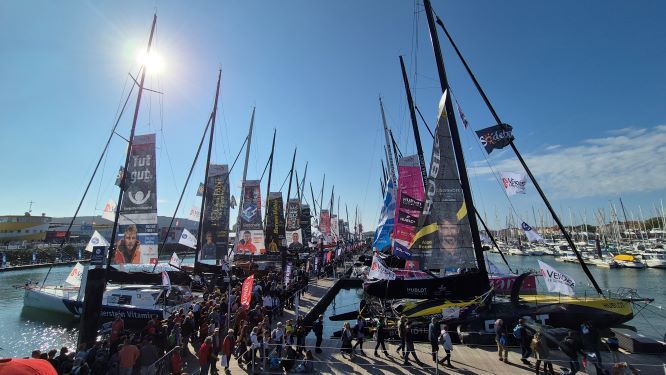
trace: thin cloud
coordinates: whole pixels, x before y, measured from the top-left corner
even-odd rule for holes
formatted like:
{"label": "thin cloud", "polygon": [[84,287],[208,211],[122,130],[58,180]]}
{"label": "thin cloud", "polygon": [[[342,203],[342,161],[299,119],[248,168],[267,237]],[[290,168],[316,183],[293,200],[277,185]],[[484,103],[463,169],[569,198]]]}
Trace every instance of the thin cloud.
{"label": "thin cloud", "polygon": [[[523,155],[541,185],[557,198],[579,198],[614,195],[635,192],[640,193],[666,189],[666,125],[660,125],[650,129],[636,128],[626,128],[608,131],[609,137],[585,139],[578,145],[564,146],[549,150],[545,153],[535,153]],[[494,171],[519,171],[523,169],[515,158],[498,160],[493,166]],[[493,172],[483,161],[474,163],[473,175],[483,176]]]}

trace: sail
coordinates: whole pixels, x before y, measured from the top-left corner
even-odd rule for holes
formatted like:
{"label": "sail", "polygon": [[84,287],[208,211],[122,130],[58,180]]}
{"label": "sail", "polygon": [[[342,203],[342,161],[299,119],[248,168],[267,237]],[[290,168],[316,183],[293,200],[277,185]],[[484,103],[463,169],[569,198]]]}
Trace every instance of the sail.
{"label": "sail", "polygon": [[395,206],[396,206],[395,195],[395,187],[393,181],[389,180],[387,184],[387,188],[385,193],[384,202],[380,216],[380,220],[376,230],[372,246],[373,250],[382,251],[388,251],[392,245],[392,238],[394,226]]}
{"label": "sail", "polygon": [[266,219],[266,227],[265,234],[266,248],[268,253],[275,254],[279,254],[279,248],[283,243],[285,239],[285,222],[283,208],[283,200],[281,192],[270,192],[268,200],[268,211]]}
{"label": "sail", "polygon": [[451,135],[444,106],[447,93],[442,94],[439,106],[439,115],[431,160],[430,171],[427,182],[425,199],[422,215],[419,219],[419,229],[414,237],[410,250],[414,257],[418,258],[422,267],[430,269],[454,269],[477,268],[472,239],[472,234],[455,158]]}
{"label": "sail", "polygon": [[289,250],[295,251],[299,251],[303,249],[303,237],[301,229],[301,207],[299,199],[289,199],[286,208],[286,223],[285,227],[286,235],[286,243]]}
{"label": "sail", "polygon": [[411,155],[400,159],[398,163],[398,186],[396,196],[396,217],[394,231],[394,247],[393,254],[398,257],[405,259],[410,259],[412,255],[409,249],[409,245],[412,241],[416,231],[417,224],[423,208],[424,198],[424,190],[420,167],[419,160],[417,155]]}
{"label": "sail", "polygon": [[266,252],[264,241],[264,235],[262,227],[261,212],[261,204],[260,181],[256,180],[246,180],[243,185],[243,192],[242,207],[240,207],[239,236],[237,240],[235,254],[261,255]]}
{"label": "sail", "polygon": [[227,256],[229,238],[230,200],[229,171],[227,165],[223,165],[209,164],[208,173],[203,222],[202,227],[203,232],[201,249],[199,255],[199,260],[215,260],[217,264]]}
{"label": "sail", "polygon": [[128,263],[139,264],[156,263],[158,256],[158,242],[156,182],[155,143],[155,133],[140,135],[134,137],[126,170],[125,187],[123,194],[119,220],[119,239],[116,244],[116,250],[112,263],[117,264],[124,264]]}
{"label": "sail", "polygon": [[311,220],[311,213],[309,205],[303,204],[301,207],[300,226],[302,233],[302,242],[306,247],[310,242],[312,237]]}

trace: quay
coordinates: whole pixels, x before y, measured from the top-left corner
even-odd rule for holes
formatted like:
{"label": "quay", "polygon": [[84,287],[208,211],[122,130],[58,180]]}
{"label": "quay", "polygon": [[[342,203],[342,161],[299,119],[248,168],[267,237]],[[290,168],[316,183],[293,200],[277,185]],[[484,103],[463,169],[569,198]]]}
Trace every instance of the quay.
{"label": "quay", "polygon": [[[375,342],[370,338],[364,342],[364,355],[357,355],[353,360],[343,357],[339,350],[340,342],[336,339],[324,338],[321,354],[314,354],[315,338],[311,332],[306,338],[306,350],[313,350],[315,374],[410,374],[414,375],[437,374],[496,374],[500,375],[533,374],[535,359],[531,358],[532,367],[522,364],[520,360],[520,348],[510,347],[509,362],[505,363],[498,360],[497,348],[493,346],[481,346],[471,347],[456,343],[452,352],[452,368],[440,365],[432,360],[430,344],[422,342],[415,343],[416,355],[422,363],[418,364],[410,358],[411,365],[405,366],[402,358],[396,351],[397,343],[387,341],[388,358],[380,352],[380,357],[374,357]],[[354,281],[347,279],[311,279],[307,292],[300,300],[299,315],[306,314],[306,324],[310,324],[319,314],[323,312],[340,289],[345,286],[353,285]],[[643,374],[664,374],[665,354],[631,354],[621,350],[619,354],[619,361],[628,363]],[[556,374],[560,373],[560,367],[569,367],[569,360],[561,351],[552,349],[550,358],[553,364]],[[251,368],[239,365],[233,356],[229,367],[231,374],[253,373]],[[197,358],[189,353],[187,360],[187,373],[198,373]],[[605,369],[610,369],[612,360],[610,352],[601,352]],[[283,321],[296,318],[294,311],[285,309],[284,315],[275,321]],[[259,360],[254,373],[271,374],[284,373],[281,371],[263,371]],[[325,318],[323,326],[341,328],[343,322],[333,322]],[[224,369],[218,360],[217,367],[220,374],[224,374]],[[442,359],[444,353],[441,347],[437,358]],[[190,353],[196,352],[195,348],[189,346]],[[582,370],[578,373],[595,373]]]}
{"label": "quay", "polygon": [[33,269],[53,267],[72,265],[75,265],[76,263],[80,263],[84,264],[89,262],[91,259],[82,259],[80,260],[76,260],[61,262],[51,262],[43,263],[27,264],[19,265],[4,267],[0,267],[0,272],[20,271],[21,270]]}

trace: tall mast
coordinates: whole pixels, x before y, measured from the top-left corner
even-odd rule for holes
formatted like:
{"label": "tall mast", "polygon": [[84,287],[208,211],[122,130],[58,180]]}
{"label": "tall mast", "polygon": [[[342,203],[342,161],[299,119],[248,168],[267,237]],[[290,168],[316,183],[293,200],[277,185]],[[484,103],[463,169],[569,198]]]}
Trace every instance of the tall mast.
{"label": "tall mast", "polygon": [[272,174],[272,169],[274,154],[274,150],[276,134],[276,129],[274,129],[271,151],[269,158],[269,171],[267,184],[266,197],[265,211],[264,220],[264,231],[267,221],[269,207],[269,198],[271,182]]}
{"label": "tall mast", "polygon": [[304,197],[305,181],[307,175],[308,165],[310,163],[306,161],[306,164],[304,173],[300,186],[301,184],[299,196],[299,200],[303,198]]}
{"label": "tall mast", "polygon": [[[599,294],[604,294],[586,265],[583,260],[573,241],[567,232],[555,211],[546,197],[539,184],[514,144],[513,140],[510,140],[509,144],[521,163],[548,209],[564,236],[568,244],[574,252],[584,272],[593,285],[595,289]],[[474,84],[499,126],[503,124],[479,83],[450,35],[444,26],[443,22],[438,17],[437,22],[443,30]],[[432,8],[430,4],[430,0],[424,0],[426,7],[426,12],[431,31],[431,35],[436,34],[434,28]],[[437,47],[435,53],[441,55],[441,51],[439,48],[439,43],[437,40]],[[433,46],[437,38],[433,38]],[[449,107],[447,102],[447,112]]]}
{"label": "tall mast", "polygon": [[312,203],[314,211],[315,217],[316,219],[317,215],[317,208],[312,186],[312,184],[310,181],[310,186],[311,194],[313,202]]}
{"label": "tall mast", "polygon": [[[345,203],[346,218],[347,224],[347,229],[349,226],[349,214],[347,204]],[[350,238],[351,233],[348,233],[351,231],[347,230],[346,229],[347,239],[348,241]]]}
{"label": "tall mast", "polygon": [[386,141],[385,150],[387,159],[388,171],[390,180],[395,182],[396,180],[395,168],[393,160],[391,156],[391,141],[390,143],[388,128],[384,111],[383,103],[381,97],[379,97],[380,108],[385,137],[385,143]]}
{"label": "tall mast", "polygon": [[[454,110],[452,104],[451,95],[447,95],[445,99],[445,107],[448,124],[452,139],[457,168],[463,190],[464,202],[467,208],[467,211],[474,214],[469,220],[477,266],[481,274],[487,275],[486,265],[484,260],[483,249],[481,244],[477,222],[468,178]],[[438,70],[441,89],[443,93],[447,91],[449,87],[437,33],[434,22],[432,9],[430,0],[424,0],[425,9],[433,48]]]}
{"label": "tall mast", "polygon": [[408,79],[404,63],[402,56],[399,56],[403,79],[407,97],[408,105],[410,111],[410,115],[415,141],[423,183],[424,188],[426,186],[427,174],[424,156],[416,116],[412,97]]}
{"label": "tall mast", "polygon": [[207,157],[205,167],[204,188],[201,202],[199,220],[197,234],[197,242],[195,250],[195,266],[198,262],[198,256],[203,242],[202,230],[204,211],[207,194],[208,184],[208,176],[214,135],[216,115],[220,88],[221,74],[221,70],[219,70],[216,91],[211,119],[211,131],[210,131]]}
{"label": "tall mast", "polygon": [[324,173],[323,179],[322,186],[321,190],[319,203],[320,205],[320,213],[323,208],[323,195],[325,183],[325,175]]}
{"label": "tall mast", "polygon": [[288,187],[288,191],[286,201],[287,202],[289,201],[291,190],[294,171],[295,158],[296,156],[297,148],[295,148],[293,155],[291,167],[290,172],[289,183]]}
{"label": "tall mast", "polygon": [[251,144],[252,135],[255,116],[256,107],[253,108],[247,141],[247,147],[246,152],[243,172],[241,186],[241,192],[239,202],[239,207],[237,219],[237,230],[236,241],[240,241],[240,219],[242,211],[244,196],[244,189],[247,173]]}

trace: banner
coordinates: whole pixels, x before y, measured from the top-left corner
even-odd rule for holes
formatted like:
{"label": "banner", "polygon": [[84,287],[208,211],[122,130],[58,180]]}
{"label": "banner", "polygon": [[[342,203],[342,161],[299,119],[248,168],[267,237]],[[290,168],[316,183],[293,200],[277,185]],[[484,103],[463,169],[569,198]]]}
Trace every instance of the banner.
{"label": "banner", "polygon": [[200,208],[196,207],[197,206],[192,206],[188,214],[188,219],[193,221],[198,222],[200,219]]}
{"label": "banner", "polygon": [[417,155],[411,155],[400,159],[398,163],[398,186],[396,194],[396,206],[394,232],[394,247],[393,254],[400,258],[407,259],[411,259],[411,253],[408,248],[415,234],[419,217],[423,208],[424,194],[423,182],[418,157]]}
{"label": "banner", "polygon": [[331,234],[332,242],[336,244],[339,239],[339,222],[337,218],[337,215],[332,214],[331,217],[330,223],[331,229]]}
{"label": "banner", "polygon": [[[106,204],[103,212],[101,217],[104,219],[111,221],[115,221],[115,212],[117,207],[116,203],[112,200],[108,200]],[[91,251],[93,250],[88,250]]]}
{"label": "banner", "polygon": [[265,241],[266,241],[265,245],[268,253],[275,254],[279,254],[279,249],[285,242],[285,221],[283,209],[283,200],[281,192],[270,192],[268,200],[268,211],[266,219]]}
{"label": "banner", "polygon": [[115,245],[114,264],[123,264],[127,263],[138,264],[152,264],[157,263],[159,234],[157,224],[156,168],[155,157],[155,134],[147,134],[134,137],[124,180],[125,189],[123,193],[119,222],[119,239]]}
{"label": "banner", "polygon": [[264,238],[264,233],[262,225],[261,212],[262,207],[259,180],[246,180],[243,185],[242,206],[240,209],[239,238],[237,238],[236,250],[236,254],[247,254],[258,255],[265,254],[266,250]]}
{"label": "banner", "polygon": [[167,271],[165,270],[163,270],[162,272],[161,270],[162,286],[169,291],[171,291],[171,285],[170,278]]}
{"label": "banner", "polygon": [[556,292],[571,296],[575,296],[575,280],[567,275],[560,272],[542,261],[538,260],[540,268],[541,274],[544,278],[549,292]]}
{"label": "banner", "polygon": [[284,273],[284,285],[287,286],[288,286],[291,280],[292,268],[292,262],[288,262]]}
{"label": "banner", "polygon": [[302,233],[302,244],[306,244],[310,243],[312,237],[311,222],[311,212],[309,206],[305,203],[301,208],[300,226]]}
{"label": "banner", "polygon": [[102,246],[107,247],[110,245],[108,241],[97,231],[94,231],[94,232],[89,241],[85,249],[85,251],[91,252],[93,251],[93,247],[98,246]]}
{"label": "banner", "polygon": [[[195,249],[196,249],[197,240],[195,236],[186,229],[183,229],[182,233],[179,239],[178,243],[190,248]],[[203,248],[201,252],[203,253]]]}
{"label": "banner", "polygon": [[392,270],[386,266],[379,256],[375,254],[373,258],[369,273],[367,277],[371,279],[384,280],[395,280],[396,276]]}
{"label": "banner", "polygon": [[526,175],[522,173],[510,172],[500,172],[500,175],[502,183],[508,196],[512,196],[518,194],[525,194],[526,179]]}
{"label": "banner", "polygon": [[173,253],[169,261],[170,266],[171,265],[174,265],[178,267],[181,267],[183,260],[179,258],[175,251]]}
{"label": "banner", "polygon": [[514,138],[512,135],[512,127],[507,124],[502,124],[489,127],[475,132],[488,154],[489,154],[495,149],[501,149],[510,144],[510,143]]}
{"label": "banner", "polygon": [[81,281],[84,273],[84,266],[80,263],[77,262],[76,264],[70,272],[68,276],[65,281],[69,284],[78,287],[81,285]]}
{"label": "banner", "polygon": [[393,181],[389,181],[385,192],[384,203],[380,216],[380,220],[376,230],[372,246],[373,250],[388,253],[392,247],[393,238],[394,220],[396,207],[395,190],[395,186]]}
{"label": "banner", "polygon": [[251,302],[252,296],[253,287],[254,279],[254,274],[246,278],[243,282],[241,292],[241,305],[247,310],[249,310]]}
{"label": "banner", "polygon": [[285,227],[286,237],[286,243],[289,250],[294,251],[299,251],[303,249],[303,245],[301,227],[301,207],[299,199],[291,199],[287,202],[286,211],[286,223]]}
{"label": "banner", "polygon": [[228,165],[209,164],[208,174],[202,227],[202,243],[199,255],[199,260],[215,260],[218,265],[227,254],[229,245],[229,228],[230,210],[229,205],[230,195],[229,174]]}
{"label": "banner", "polygon": [[544,239],[531,227],[526,223],[522,221],[521,226],[524,231],[528,241],[533,242],[544,242]]}
{"label": "banner", "polygon": [[323,234],[325,239],[326,239],[330,238],[331,234],[331,219],[329,210],[323,208],[320,212],[320,222],[319,229],[322,234]]}

